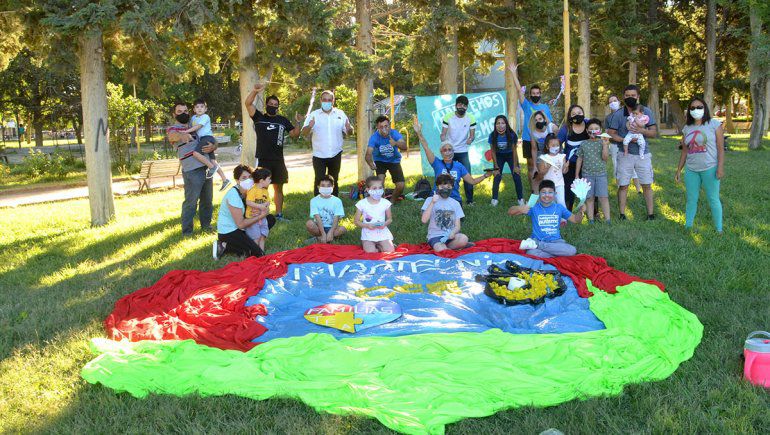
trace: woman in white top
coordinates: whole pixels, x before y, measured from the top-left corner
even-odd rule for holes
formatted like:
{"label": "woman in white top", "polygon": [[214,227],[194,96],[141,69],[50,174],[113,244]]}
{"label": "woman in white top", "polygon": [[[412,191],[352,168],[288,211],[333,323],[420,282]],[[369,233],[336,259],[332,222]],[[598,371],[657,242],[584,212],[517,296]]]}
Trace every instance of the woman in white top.
{"label": "woman in white top", "polygon": [[676,182],[680,182],[681,169],[685,168],[684,180],[686,191],[686,217],[685,228],[692,229],[697,209],[699,195],[701,187],[705,190],[707,198],[711,208],[712,218],[717,232],[722,233],[722,207],[719,194],[720,188],[720,181],[724,175],[724,132],[720,121],[711,118],[708,106],[702,99],[695,97],[689,103],[686,118],[686,124],[682,130],[682,151],[675,178]]}

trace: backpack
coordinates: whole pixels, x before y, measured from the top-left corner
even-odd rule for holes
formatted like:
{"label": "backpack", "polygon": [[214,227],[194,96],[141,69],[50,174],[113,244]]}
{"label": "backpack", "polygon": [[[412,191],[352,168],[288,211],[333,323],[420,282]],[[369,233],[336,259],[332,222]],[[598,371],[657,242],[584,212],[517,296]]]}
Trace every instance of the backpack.
{"label": "backpack", "polygon": [[364,180],[361,180],[351,187],[350,194],[350,200],[358,200],[363,198],[366,184]]}
{"label": "backpack", "polygon": [[414,193],[414,198],[426,199],[432,195],[433,189],[432,185],[426,178],[422,178],[416,183]]}

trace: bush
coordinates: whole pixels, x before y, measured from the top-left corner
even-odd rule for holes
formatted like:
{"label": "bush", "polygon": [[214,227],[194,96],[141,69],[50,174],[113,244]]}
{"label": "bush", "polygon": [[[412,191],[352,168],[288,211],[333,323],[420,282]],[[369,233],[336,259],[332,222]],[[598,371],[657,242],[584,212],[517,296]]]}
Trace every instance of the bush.
{"label": "bush", "polygon": [[230,137],[230,143],[232,144],[236,144],[240,142],[241,136],[240,138],[240,133],[237,129],[231,128],[226,128],[222,130],[225,135]]}
{"label": "bush", "polygon": [[73,156],[64,153],[56,152],[49,156],[41,151],[33,149],[12,172],[16,174],[20,174],[29,177],[36,177],[52,179],[65,179],[68,174],[76,169],[77,163]]}

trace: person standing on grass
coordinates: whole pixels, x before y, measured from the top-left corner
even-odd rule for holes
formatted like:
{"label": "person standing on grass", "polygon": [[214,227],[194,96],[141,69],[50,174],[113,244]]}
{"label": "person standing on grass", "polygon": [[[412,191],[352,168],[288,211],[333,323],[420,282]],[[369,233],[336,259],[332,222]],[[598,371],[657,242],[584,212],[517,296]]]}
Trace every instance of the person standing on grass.
{"label": "person standing on grass", "polygon": [[247,193],[254,185],[252,175],[253,169],[246,165],[237,165],[232,172],[236,184],[223,196],[219,211],[217,222],[218,239],[214,241],[212,254],[215,260],[228,253],[240,256],[261,256],[265,253],[252,238],[248,236],[245,230],[265,218],[264,214],[258,214],[250,218],[245,218],[246,205],[244,199]]}
{"label": "person standing on grass", "polygon": [[[607,129],[611,122],[612,117],[620,110],[621,104],[618,98],[615,94],[611,94],[608,99],[608,107],[610,112],[606,117],[603,124]],[[620,149],[613,143],[611,143],[609,149],[610,154],[613,166],[613,175],[616,180],[618,179],[618,168],[617,157]],[[639,194],[642,190],[638,178],[635,171],[632,172],[632,180]]]}
{"label": "person standing on grass", "polygon": [[495,129],[490,133],[488,140],[493,162],[493,167],[500,171],[493,179],[492,195],[491,206],[498,206],[498,199],[500,183],[502,179],[502,172],[506,163],[511,172],[515,186],[519,206],[524,203],[523,196],[523,188],[520,173],[520,166],[517,151],[518,137],[509,124],[507,117],[503,115],[498,115],[495,119],[494,125]]}
{"label": "person standing on grass", "polygon": [[609,138],[600,138],[601,130],[601,122],[595,118],[587,121],[587,127],[590,139],[583,142],[577,152],[578,157],[576,165],[576,173],[579,173],[591,183],[586,199],[587,213],[590,223],[594,223],[595,217],[595,197],[598,197],[604,218],[606,224],[611,223],[608,193],[608,185],[606,163],[609,156]]}
{"label": "person standing on grass", "polygon": [[305,136],[312,132],[311,140],[313,157],[312,161],[315,174],[314,183],[314,195],[318,195],[318,184],[324,175],[331,175],[335,181],[333,195],[338,197],[338,182],[341,165],[344,135],[353,133],[353,129],[347,116],[343,111],[333,106],[335,100],[334,93],[328,89],[321,93],[321,108],[314,111],[305,119],[301,134]]}
{"label": "person standing on grass", "polygon": [[253,103],[265,88],[265,83],[257,83],[252,91],[245,99],[245,105],[254,123],[257,138],[256,149],[256,158],[257,166],[269,169],[272,175],[273,197],[277,221],[289,221],[283,217],[283,206],[284,200],[283,187],[289,180],[283,152],[286,136],[297,138],[300,133],[300,129],[292,124],[290,120],[278,113],[280,101],[276,96],[270,95],[264,105],[265,113],[260,112]]}
{"label": "person standing on grass", "polygon": [[[213,183],[211,178],[207,178],[206,165],[190,157],[181,161],[182,173],[184,184],[184,199],[181,216],[182,233],[190,236],[193,232],[195,215],[197,210],[202,231],[213,231],[211,224],[213,213]],[[194,150],[198,147],[198,141],[191,134],[184,132],[189,128],[190,116],[186,103],[179,102],[173,105],[172,114],[177,122],[167,129],[167,137],[170,143],[179,149]],[[213,153],[217,148],[216,143],[208,143],[200,149],[204,154]]]}
{"label": "person standing on grass", "polygon": [[[655,220],[652,185],[654,178],[652,160],[651,147],[646,147],[644,156],[639,156],[639,146],[635,138],[629,142],[629,155],[624,155],[620,152],[617,159],[618,169],[618,200],[620,220],[626,220],[625,212],[626,206],[628,187],[635,172],[642,186],[646,204],[647,220]],[[639,105],[639,89],[636,85],[630,84],[624,90],[624,107],[616,112],[612,117],[607,127],[607,131],[614,145],[620,149],[623,145],[623,140],[629,132],[641,134],[646,138],[654,138],[657,134],[657,127],[654,115],[649,108],[642,106],[642,113],[648,117],[648,122],[644,128],[639,128],[634,125],[627,128],[626,124],[628,115]]]}
{"label": "person standing on grass", "polygon": [[573,181],[581,177],[581,175],[577,170],[577,153],[583,142],[589,139],[585,120],[584,111],[582,107],[576,104],[571,106],[567,112],[568,116],[566,120],[567,133],[564,150],[569,166],[567,171],[564,175],[565,195],[565,207],[572,212],[575,196],[570,187]]}
{"label": "person standing on grass", "polygon": [[391,197],[391,202],[395,203],[399,201],[405,186],[405,179],[401,163],[401,155],[399,150],[406,150],[407,146],[403,137],[398,131],[391,129],[390,121],[387,116],[379,115],[375,121],[375,126],[376,130],[369,139],[365,160],[372,170],[384,181],[387,173],[389,172],[393,181],[395,188]]}
{"label": "person standing on grass", "polygon": [[523,156],[527,159],[528,173],[528,179],[533,193],[536,192],[533,181],[535,175],[538,155],[533,153],[531,147],[525,146],[531,142],[530,127],[530,120],[535,112],[540,111],[547,118],[541,121],[544,129],[547,127],[549,131],[540,137],[541,139],[550,133],[551,123],[554,121],[548,104],[540,103],[542,96],[541,88],[536,84],[529,89],[529,98],[525,98],[519,79],[517,69],[517,64],[512,64],[507,67],[511,71],[514,85],[519,92],[518,94],[523,116],[522,140],[525,145],[523,151]]}
{"label": "person standing on grass", "polygon": [[[469,171],[471,171],[471,163],[469,159],[468,146],[471,145],[475,138],[476,120],[473,114],[467,113],[469,102],[468,97],[461,95],[456,98],[455,111],[447,113],[442,120],[443,128],[440,136],[442,143],[446,142],[451,143],[454,150],[453,160],[463,165]],[[473,184],[464,181],[463,185],[465,193],[466,199],[468,206],[473,205]]]}
{"label": "person standing on grass", "polygon": [[711,118],[709,108],[703,99],[696,97],[689,102],[685,125],[682,130],[682,151],[675,177],[676,183],[680,182],[682,169],[685,168],[684,180],[686,191],[686,215],[685,228],[691,231],[696,216],[699,196],[701,187],[705,190],[707,198],[711,208],[712,217],[717,233],[723,233],[722,219],[722,206],[720,198],[720,182],[724,175],[724,136],[723,127],[718,120]]}

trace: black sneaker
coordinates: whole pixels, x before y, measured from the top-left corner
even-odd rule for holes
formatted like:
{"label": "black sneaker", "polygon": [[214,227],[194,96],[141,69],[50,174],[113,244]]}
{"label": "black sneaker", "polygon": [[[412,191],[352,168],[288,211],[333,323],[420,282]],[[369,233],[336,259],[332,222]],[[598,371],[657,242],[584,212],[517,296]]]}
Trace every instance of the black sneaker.
{"label": "black sneaker", "polygon": [[624,221],[628,220],[627,219],[626,215],[624,214],[620,214],[619,216],[619,220]]}
{"label": "black sneaker", "polygon": [[651,214],[647,216],[646,220],[650,221],[655,220],[655,215],[653,214]]}
{"label": "black sneaker", "polygon": [[226,248],[226,243],[218,240],[215,240],[213,244],[212,251],[213,257],[216,261],[217,260],[222,256]]}

